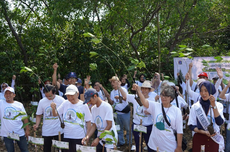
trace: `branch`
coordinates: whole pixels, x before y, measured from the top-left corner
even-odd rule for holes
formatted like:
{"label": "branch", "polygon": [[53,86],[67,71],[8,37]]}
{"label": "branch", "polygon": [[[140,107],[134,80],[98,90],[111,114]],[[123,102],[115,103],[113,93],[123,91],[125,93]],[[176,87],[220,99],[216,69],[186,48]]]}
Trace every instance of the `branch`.
{"label": "branch", "polygon": [[189,13],[190,11],[191,13],[191,11],[196,4],[197,2],[197,0],[194,0],[194,1],[191,7],[190,6],[190,10],[186,12],[186,14],[182,22],[178,31],[175,36],[174,42],[173,43],[170,47],[170,51],[168,52],[172,52],[178,42],[178,38],[182,30],[185,26],[188,19]]}
{"label": "branch", "polygon": [[27,65],[27,56],[26,51],[21,41],[21,40],[16,32],[13,27],[9,18],[7,14],[7,10],[5,5],[5,1],[4,0],[2,4],[3,8],[3,13],[6,20],[10,29],[18,44],[23,53],[24,57],[24,62],[26,67]]}

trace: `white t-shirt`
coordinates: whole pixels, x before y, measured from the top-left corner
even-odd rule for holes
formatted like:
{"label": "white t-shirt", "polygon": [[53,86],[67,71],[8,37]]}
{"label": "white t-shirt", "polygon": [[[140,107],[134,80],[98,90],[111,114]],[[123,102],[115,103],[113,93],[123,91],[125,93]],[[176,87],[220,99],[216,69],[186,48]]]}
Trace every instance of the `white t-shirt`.
{"label": "white t-shirt", "polygon": [[21,118],[27,115],[23,115],[18,117],[14,120],[12,119],[19,113],[18,111],[26,112],[24,108],[23,104],[17,101],[15,101],[12,103],[8,103],[4,100],[3,99],[0,103],[0,110],[1,128],[1,136],[6,137],[7,137],[8,133],[10,133],[14,132],[14,133],[19,135],[20,137],[25,135],[24,129],[20,128],[23,126],[23,120],[22,122]]}
{"label": "white t-shirt", "polygon": [[[140,106],[135,99],[135,95],[129,94],[127,96],[127,101],[133,104],[133,111],[134,109],[133,116],[133,123],[138,124],[139,126],[141,118],[142,120],[142,125],[144,126],[148,126],[153,124],[153,121],[151,115],[147,115],[143,112],[147,110],[147,108],[143,106]],[[154,101],[148,100],[150,101],[148,102],[156,102]]]}
{"label": "white t-shirt", "polygon": [[120,86],[126,89],[128,92],[129,87],[128,89],[128,84],[127,82],[124,86]]}
{"label": "white t-shirt", "polygon": [[[118,92],[118,90],[115,90],[113,89],[110,94],[110,97],[113,102],[114,100],[114,104],[113,105],[115,106],[115,110],[119,110],[117,111],[117,114],[125,114],[121,112],[118,112],[118,111],[122,111],[128,104],[129,103],[123,100],[122,99],[122,103],[119,102],[119,99],[114,99],[116,98],[114,97],[119,95]],[[127,96],[128,93],[127,90],[121,87],[121,89],[123,89]],[[120,95],[120,96],[122,96],[121,92]]]}
{"label": "white t-shirt", "polygon": [[[92,116],[87,105],[88,104],[83,104],[83,101],[79,100],[79,102],[75,104],[73,104],[67,100],[61,104],[57,109],[60,116],[61,115],[63,114],[64,123],[65,125],[64,132],[64,138],[77,139],[81,139],[85,137],[86,133],[86,122],[90,121],[91,123]],[[77,112],[83,114],[85,122],[82,123],[81,118],[80,120],[77,116]],[[80,124],[85,126],[84,129],[80,126]]]}
{"label": "white t-shirt", "polygon": [[[226,104],[227,107],[227,101],[228,102],[230,102],[230,97],[230,93],[226,94],[225,95],[226,99],[224,100]],[[226,119],[226,122],[229,123],[230,123],[230,114],[229,116],[229,120]],[[228,109],[228,113],[230,113],[230,103],[228,105],[229,106]],[[227,113],[227,108],[224,108],[223,112]]]}
{"label": "white t-shirt", "polygon": [[[95,105],[93,106],[91,110],[92,114],[92,121],[95,125],[96,124],[98,132],[97,136],[99,137],[100,135],[104,130],[107,126],[107,120],[110,121],[112,121],[112,128],[109,130],[111,131],[113,130],[115,134],[115,138],[118,139],[116,128],[113,117],[113,110],[111,106],[111,105],[106,102],[102,101],[101,105],[98,107]],[[105,144],[105,147],[108,148],[114,148],[113,144]],[[112,139],[114,138],[110,135],[106,135],[103,139],[109,138]],[[103,145],[103,144],[100,140],[100,144]]]}
{"label": "white t-shirt", "polygon": [[142,86],[142,82],[141,82],[137,80],[135,80],[135,83],[139,86],[141,87]]}
{"label": "white t-shirt", "polygon": [[103,96],[101,89],[98,93],[97,91],[99,98],[100,96],[101,100],[105,101],[106,99],[104,95]]}
{"label": "white t-shirt", "polygon": [[156,102],[149,102],[149,107],[147,110],[153,117],[154,118],[152,130],[149,140],[148,145],[151,149],[156,150],[158,146],[160,152],[164,151],[171,152],[175,150],[177,146],[177,143],[174,136],[173,129],[177,131],[178,134],[183,134],[183,123],[180,109],[174,106],[172,106],[168,108],[164,108],[166,115],[166,116],[168,120],[171,125],[171,127],[170,128],[164,120],[164,126],[165,126],[164,130],[161,130],[156,127],[156,123],[158,123],[163,122],[164,118],[163,116],[161,104]]}
{"label": "white t-shirt", "polygon": [[5,100],[4,93],[0,92],[0,100]]}
{"label": "white t-shirt", "polygon": [[[58,107],[66,100],[62,97],[57,95],[54,96],[56,97],[52,100],[49,100],[49,99],[45,97],[39,101],[38,107],[37,110],[36,115],[43,115],[43,121],[42,132],[42,136],[53,136],[58,135],[58,131],[59,132],[63,133],[63,131],[60,125],[61,123],[57,115],[55,118],[52,113],[52,109],[50,105],[52,102],[56,103],[57,108]],[[61,115],[60,117],[62,117]]]}
{"label": "white t-shirt", "polygon": [[150,97],[152,101],[155,101],[155,97],[158,95],[154,92],[149,92],[148,96],[149,94],[149,99]]}

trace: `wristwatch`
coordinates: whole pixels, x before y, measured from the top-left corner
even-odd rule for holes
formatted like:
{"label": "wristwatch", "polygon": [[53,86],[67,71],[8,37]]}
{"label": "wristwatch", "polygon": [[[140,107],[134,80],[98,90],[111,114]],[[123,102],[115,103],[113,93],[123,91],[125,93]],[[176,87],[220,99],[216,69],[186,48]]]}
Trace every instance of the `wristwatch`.
{"label": "wristwatch", "polygon": [[211,108],[216,109],[218,108],[215,106]]}

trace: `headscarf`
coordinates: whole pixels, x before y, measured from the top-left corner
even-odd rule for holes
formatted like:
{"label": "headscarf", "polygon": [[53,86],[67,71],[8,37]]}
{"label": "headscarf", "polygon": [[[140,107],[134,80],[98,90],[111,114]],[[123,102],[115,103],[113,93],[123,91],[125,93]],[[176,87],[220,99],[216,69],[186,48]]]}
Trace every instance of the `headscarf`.
{"label": "headscarf", "polygon": [[2,90],[2,85],[5,84],[8,86],[6,87],[10,86],[6,83],[4,81],[1,85],[1,92],[4,93],[3,88]]}
{"label": "headscarf", "polygon": [[[205,86],[207,90],[209,93],[209,95],[214,95],[216,91],[215,87],[212,83],[208,81],[205,81],[201,83],[200,86],[200,90],[201,92],[201,87],[204,86]],[[210,106],[210,100],[209,99],[207,100],[203,100],[201,96],[200,101],[201,104],[204,108],[206,113],[206,115],[208,111]]]}

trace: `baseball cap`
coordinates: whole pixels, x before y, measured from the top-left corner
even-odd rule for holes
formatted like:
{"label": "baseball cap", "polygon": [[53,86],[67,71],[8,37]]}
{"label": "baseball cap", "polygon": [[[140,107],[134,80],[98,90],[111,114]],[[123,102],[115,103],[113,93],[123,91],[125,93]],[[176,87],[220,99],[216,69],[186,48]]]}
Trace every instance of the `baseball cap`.
{"label": "baseball cap", "polygon": [[77,87],[74,85],[70,85],[66,88],[66,92],[65,95],[74,95],[74,94],[79,92]]}
{"label": "baseball cap", "polygon": [[71,78],[77,78],[77,74],[75,72],[71,72],[69,73],[68,74],[68,79]]}
{"label": "baseball cap", "polygon": [[86,91],[84,95],[85,100],[84,104],[89,102],[91,97],[96,93],[98,92],[94,89],[92,88],[91,88],[87,90]]}
{"label": "baseball cap", "polygon": [[78,77],[77,83],[82,83],[82,80],[79,78]]}
{"label": "baseball cap", "polygon": [[6,91],[11,91],[9,92],[15,93],[14,88],[8,86],[4,91],[4,95]]}
{"label": "baseball cap", "polygon": [[110,79],[109,78],[110,83],[112,81],[119,81],[119,78],[116,76],[114,76]]}
{"label": "baseball cap", "polygon": [[141,88],[151,88],[151,84],[150,81],[147,80],[143,82]]}
{"label": "baseball cap", "polygon": [[199,77],[203,76],[208,78],[208,74],[205,72],[203,72],[199,74],[198,77]]}
{"label": "baseball cap", "polygon": [[217,76],[212,78],[214,80],[218,80],[220,78]]}

